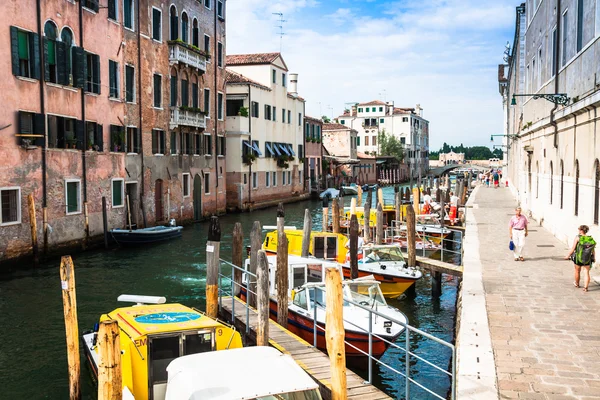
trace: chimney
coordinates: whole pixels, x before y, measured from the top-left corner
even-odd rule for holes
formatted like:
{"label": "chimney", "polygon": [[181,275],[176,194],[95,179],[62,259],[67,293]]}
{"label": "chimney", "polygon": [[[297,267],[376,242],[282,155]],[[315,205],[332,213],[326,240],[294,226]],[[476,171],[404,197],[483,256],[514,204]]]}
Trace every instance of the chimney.
{"label": "chimney", "polygon": [[298,74],[296,73],[290,73],[289,76],[289,91],[292,96],[297,97],[298,95]]}
{"label": "chimney", "polygon": [[423,117],[423,110],[420,105],[421,104],[417,104],[416,107],[416,111],[418,116]]}

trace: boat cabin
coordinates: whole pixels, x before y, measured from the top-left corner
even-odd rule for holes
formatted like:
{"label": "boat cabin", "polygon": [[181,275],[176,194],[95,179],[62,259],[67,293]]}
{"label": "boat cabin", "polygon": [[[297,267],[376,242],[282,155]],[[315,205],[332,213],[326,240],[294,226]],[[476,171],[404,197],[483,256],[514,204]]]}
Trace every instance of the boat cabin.
{"label": "boat cabin", "polygon": [[[344,263],[346,255],[346,250],[345,246],[349,239],[345,235],[328,232],[312,231],[310,237],[309,254],[316,258]],[[301,256],[303,232],[302,230],[284,230],[288,241],[288,255]],[[267,233],[263,244],[262,249],[272,254],[276,254],[277,250],[277,231],[272,231]]]}

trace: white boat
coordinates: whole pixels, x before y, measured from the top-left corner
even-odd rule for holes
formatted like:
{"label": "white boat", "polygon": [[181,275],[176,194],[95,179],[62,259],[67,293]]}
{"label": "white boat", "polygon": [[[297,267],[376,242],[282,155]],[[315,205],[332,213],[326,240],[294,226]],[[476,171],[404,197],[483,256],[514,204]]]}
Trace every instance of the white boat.
{"label": "white boat", "polygon": [[168,380],[166,392],[166,400],[221,400],[244,399],[274,399],[321,400],[318,384],[299,366],[291,356],[282,353],[271,347],[259,346],[190,355],[177,358],[167,366]]}
{"label": "white boat", "polygon": [[352,183],[351,185],[341,187],[341,191],[342,191],[344,195],[357,195],[358,193],[358,187],[356,184]]}
{"label": "white boat", "polygon": [[320,199],[328,198],[329,199],[337,198],[339,195],[340,191],[334,188],[328,188],[319,195]]}

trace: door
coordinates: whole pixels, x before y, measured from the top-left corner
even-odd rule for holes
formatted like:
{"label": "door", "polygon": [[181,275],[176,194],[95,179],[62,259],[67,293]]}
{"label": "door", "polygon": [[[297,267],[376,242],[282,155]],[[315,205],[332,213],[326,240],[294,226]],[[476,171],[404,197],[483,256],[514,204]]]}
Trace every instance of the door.
{"label": "door", "polygon": [[155,183],[155,207],[156,219],[156,223],[163,222],[164,220],[164,216],[163,193],[163,182],[160,178]]}
{"label": "door", "polygon": [[132,226],[137,226],[137,211],[139,208],[139,204],[137,190],[137,183],[126,182],[126,194],[129,199],[129,208],[128,212],[130,212],[131,216],[131,222]]}
{"label": "door", "polygon": [[194,221],[200,221],[202,217],[201,201],[202,197],[202,180],[199,174],[195,174],[194,179],[193,204],[194,212]]}

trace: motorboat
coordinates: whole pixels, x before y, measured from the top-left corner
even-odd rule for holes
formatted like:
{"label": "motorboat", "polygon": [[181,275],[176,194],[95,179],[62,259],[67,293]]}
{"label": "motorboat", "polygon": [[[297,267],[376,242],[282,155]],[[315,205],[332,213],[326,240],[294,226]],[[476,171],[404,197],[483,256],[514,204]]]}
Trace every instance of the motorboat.
{"label": "motorboat", "polygon": [[[418,238],[425,238],[439,245],[445,239],[449,238],[453,233],[453,231],[447,228],[442,226],[439,215],[435,214],[421,214],[416,216],[416,220],[415,229],[418,235]],[[392,234],[405,236],[408,227],[398,221],[393,221],[390,230]]]}
{"label": "motorboat", "polygon": [[139,229],[114,229],[110,230],[110,233],[113,238],[119,245],[126,246],[130,246],[150,244],[176,238],[181,237],[183,228],[182,226],[158,226]]}
{"label": "motorboat", "polygon": [[344,186],[341,187],[341,191],[343,194],[344,195],[357,195],[358,193],[358,189],[359,187],[354,183],[352,183],[352,184]]}
{"label": "motorboat", "polygon": [[338,189],[333,188],[329,188],[327,189],[321,193],[320,193],[319,197],[320,199],[324,199],[326,198],[330,200],[338,197],[340,192]]}
{"label": "motorboat", "polygon": [[[408,321],[403,313],[387,304],[380,288],[380,283],[371,276],[351,280],[343,280],[343,313],[346,347],[346,356],[350,358],[363,357],[369,354],[369,337],[371,337],[373,357],[380,358],[386,350],[403,332]],[[325,284],[325,268],[336,268],[342,275],[342,268],[339,264],[317,259],[288,256],[289,289],[288,294],[288,330],[310,343],[314,343],[315,315],[317,326],[317,347],[326,351],[325,327],[326,307]],[[277,268],[277,256],[268,256],[270,288],[270,315],[273,320],[277,321],[277,293],[275,284]],[[246,288],[242,287],[240,294],[242,300],[246,300]],[[370,310],[376,311],[385,317],[375,314],[369,318]],[[249,266],[249,259],[245,262],[246,271]]]}
{"label": "motorboat", "polygon": [[282,353],[273,347],[255,346],[221,351],[182,356],[171,362],[167,368],[168,378],[166,400],[176,400],[187,399],[192,400],[271,399],[322,400],[318,384],[298,364],[290,355]]}
{"label": "motorboat", "polygon": [[[325,232],[319,231],[311,231],[310,236],[309,251],[309,255],[319,259],[326,260],[343,264],[346,260],[346,245],[348,241],[348,237],[340,233]],[[292,255],[301,256],[303,234],[303,230],[292,230],[284,229],[288,242],[288,254]],[[267,254],[274,255],[277,253],[277,240],[278,232],[274,230],[266,233],[262,248]]]}
{"label": "motorboat", "polygon": [[[442,250],[442,243],[436,243],[432,240],[428,238],[419,237],[418,233],[415,241],[416,253],[417,255],[425,257],[429,257],[435,253]],[[402,251],[407,252],[408,250],[408,241],[406,231],[397,235],[387,236],[383,241],[388,244],[394,244],[398,246]]]}
{"label": "motorboat", "polygon": [[[117,320],[120,332],[122,382],[124,390],[130,392],[136,400],[164,400],[167,383],[167,365],[176,358],[187,355],[242,347],[241,335],[232,327],[207,316],[199,310],[175,303],[167,304],[164,297],[130,295],[120,295],[117,301],[137,303],[136,305],[118,308],[111,312],[101,315],[100,321]],[[97,345],[98,337],[98,323],[93,330],[82,334],[83,347],[93,375],[97,378],[98,374],[99,357]]]}

